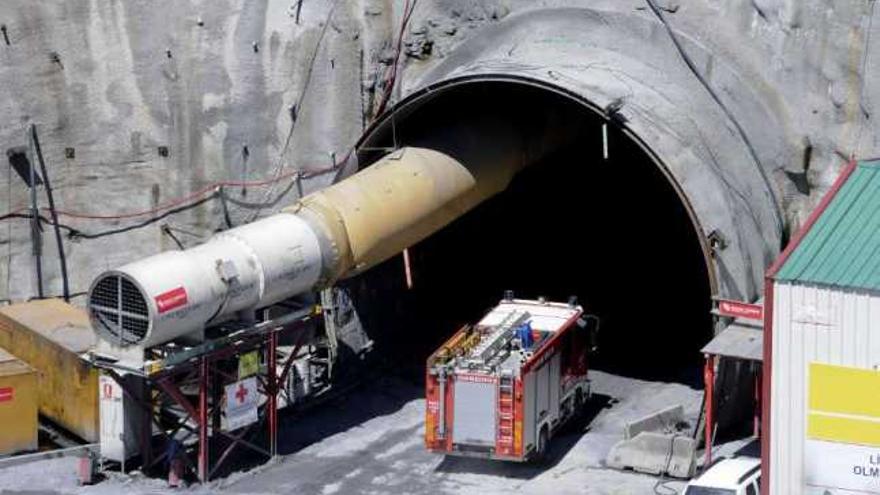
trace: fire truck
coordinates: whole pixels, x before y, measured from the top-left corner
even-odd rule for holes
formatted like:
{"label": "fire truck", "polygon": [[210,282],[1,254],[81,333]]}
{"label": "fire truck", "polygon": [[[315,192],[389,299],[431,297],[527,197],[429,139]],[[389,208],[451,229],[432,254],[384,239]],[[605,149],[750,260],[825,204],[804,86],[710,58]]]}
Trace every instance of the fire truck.
{"label": "fire truck", "polygon": [[591,393],[586,355],[593,339],[591,332],[598,329],[598,319],[585,313],[573,297],[568,304],[534,300],[515,299],[508,295],[475,325],[465,325],[427,360],[425,442],[428,450],[443,454],[488,458],[521,462],[544,457],[549,441],[560,426],[579,411]]}

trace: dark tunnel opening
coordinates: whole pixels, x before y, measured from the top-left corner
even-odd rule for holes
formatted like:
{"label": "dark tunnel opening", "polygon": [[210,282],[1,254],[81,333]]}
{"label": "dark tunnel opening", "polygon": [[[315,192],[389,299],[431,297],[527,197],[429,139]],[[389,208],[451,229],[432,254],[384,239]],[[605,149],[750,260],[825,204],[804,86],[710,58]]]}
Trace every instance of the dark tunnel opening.
{"label": "dark tunnel opening", "polygon": [[620,130],[609,124],[609,159],[603,159],[602,126],[605,118],[563,96],[540,88],[511,83],[496,82],[465,85],[432,100],[396,122],[394,136],[383,135],[369,142],[371,146],[417,142],[419,133],[430,132],[430,123],[515,108],[525,120],[546,121],[540,111],[562,115],[578,136],[517,175],[507,189],[409,250],[414,287],[407,289],[402,256],[398,256],[347,282],[354,304],[381,357],[418,374],[427,356],[464,323],[479,319],[509,288],[519,297],[565,301],[574,294],[587,311],[601,318],[599,350],[592,358],[592,367],[627,376],[700,384],[700,348],[711,338],[710,289],[706,262],[691,219],[672,185],[646,152]]}

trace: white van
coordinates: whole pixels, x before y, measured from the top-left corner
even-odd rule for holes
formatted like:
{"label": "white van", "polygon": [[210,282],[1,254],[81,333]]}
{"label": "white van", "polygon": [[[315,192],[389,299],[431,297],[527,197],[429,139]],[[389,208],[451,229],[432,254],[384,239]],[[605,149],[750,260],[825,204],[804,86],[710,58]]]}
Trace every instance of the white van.
{"label": "white van", "polygon": [[689,483],[683,495],[760,495],[761,463],[760,459],[744,457],[730,459],[723,459],[714,464],[700,476]]}

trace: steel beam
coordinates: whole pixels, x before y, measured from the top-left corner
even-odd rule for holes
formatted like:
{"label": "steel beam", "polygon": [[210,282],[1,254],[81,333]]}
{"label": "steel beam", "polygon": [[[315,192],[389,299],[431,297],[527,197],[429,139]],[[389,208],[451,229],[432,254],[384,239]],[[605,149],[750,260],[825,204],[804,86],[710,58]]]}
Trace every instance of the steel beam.
{"label": "steel beam", "polygon": [[200,482],[204,483],[208,481],[209,448],[208,403],[208,357],[201,357],[199,364],[199,405],[197,414],[199,426],[199,444],[198,467],[198,477]]}
{"label": "steel beam", "polygon": [[709,466],[712,461],[712,450],[714,426],[714,394],[715,372],[715,356],[706,354],[705,359],[704,376],[705,388],[705,401],[706,407],[704,432],[705,452],[705,457],[704,466]]}
{"label": "steel beam", "polygon": [[269,445],[270,457],[277,456],[277,410],[278,382],[276,372],[278,333],[274,332],[269,335],[267,354],[268,373],[267,381],[268,387],[267,392],[268,396],[267,407],[267,411],[269,427]]}

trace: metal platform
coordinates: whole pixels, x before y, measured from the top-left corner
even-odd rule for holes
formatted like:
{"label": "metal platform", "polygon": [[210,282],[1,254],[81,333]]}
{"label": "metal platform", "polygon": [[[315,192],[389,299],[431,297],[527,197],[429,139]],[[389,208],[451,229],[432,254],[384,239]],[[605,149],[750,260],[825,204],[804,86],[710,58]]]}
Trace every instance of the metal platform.
{"label": "metal platform", "polygon": [[[167,346],[150,351],[150,357],[141,368],[129,366],[111,357],[92,353],[83,356],[121,387],[125,400],[131,401],[148,420],[142,421],[137,442],[138,458],[142,471],[149,474],[179,464],[201,482],[209,481],[230,458],[230,454],[238,447],[244,447],[268,459],[277,455],[277,440],[279,399],[296,360],[306,342],[305,324],[322,315],[321,306],[311,306],[281,317],[237,330],[190,347]],[[243,380],[252,378],[257,393],[255,417],[240,426],[228,417],[227,402],[238,396],[242,398],[252,390],[243,386]],[[246,377],[240,376],[242,356],[255,353],[260,357],[253,374]],[[280,338],[293,342],[288,348],[283,363],[278,362]],[[231,396],[224,388],[231,385],[240,387]]]}

